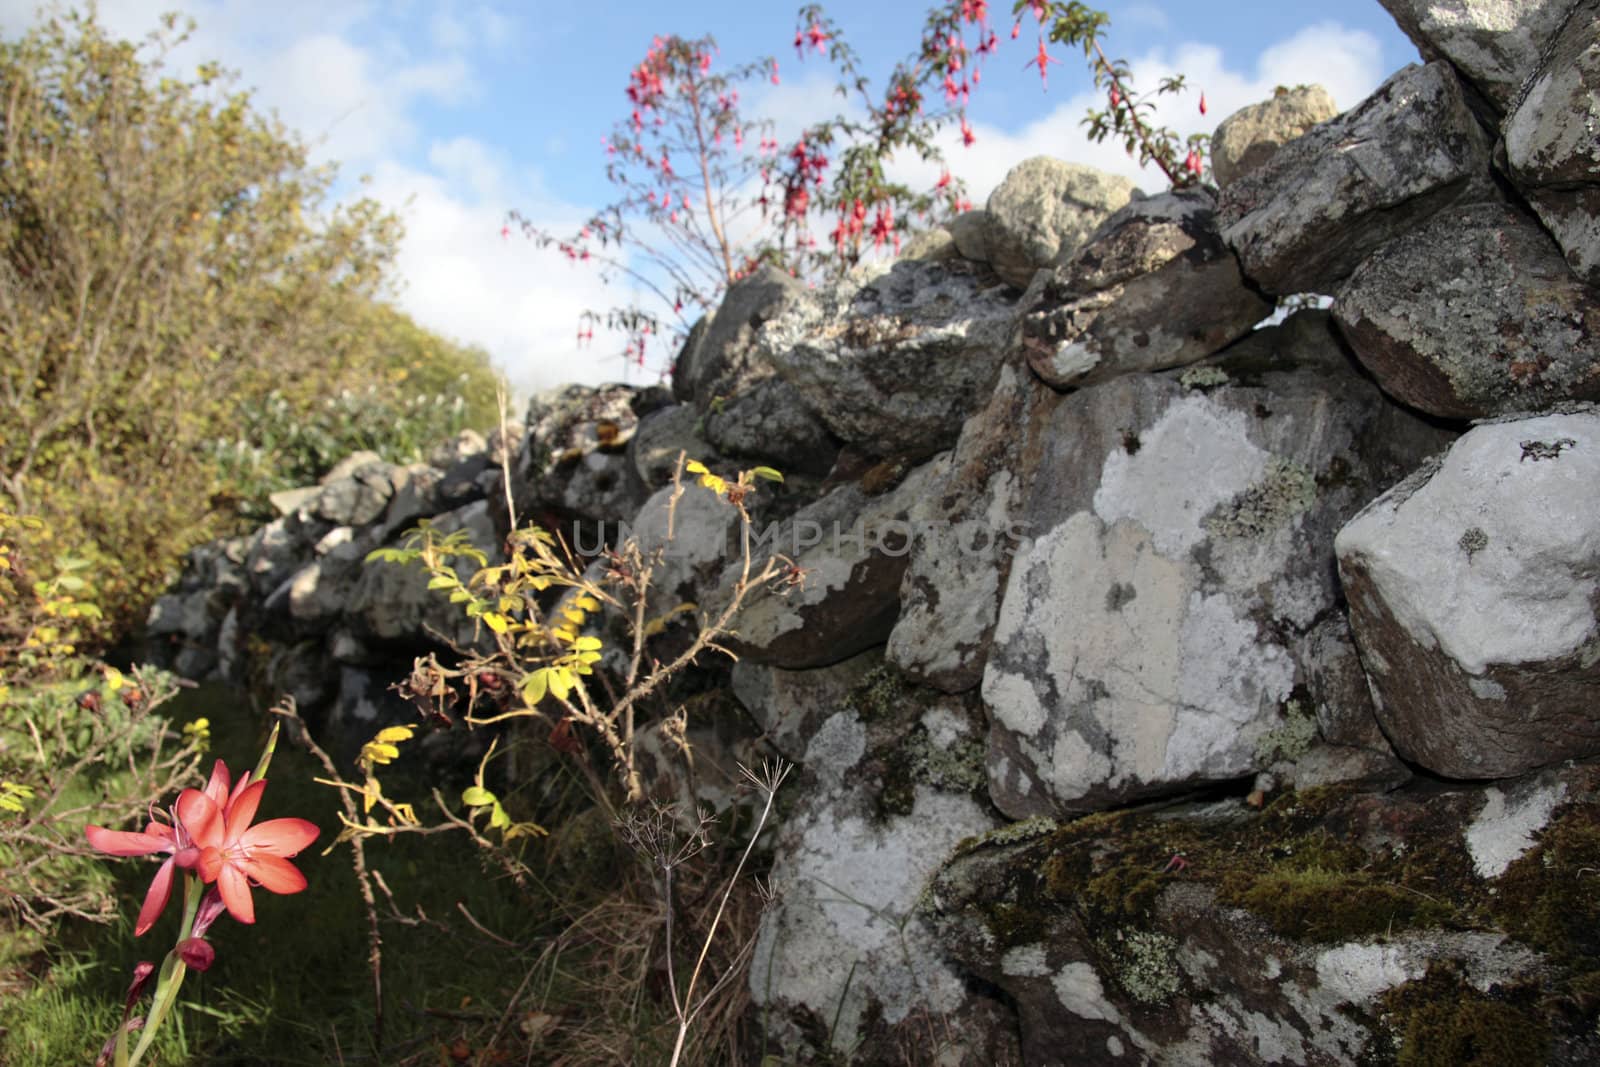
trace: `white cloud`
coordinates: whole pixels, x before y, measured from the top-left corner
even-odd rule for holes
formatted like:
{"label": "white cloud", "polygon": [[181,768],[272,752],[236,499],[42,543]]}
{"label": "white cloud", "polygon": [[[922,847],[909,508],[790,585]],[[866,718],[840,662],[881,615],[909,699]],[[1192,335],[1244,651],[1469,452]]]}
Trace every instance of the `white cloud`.
{"label": "white cloud", "polygon": [[[1323,21],[1263,50],[1253,72],[1228,70],[1219,47],[1189,42],[1171,52],[1155,50],[1130,62],[1136,89],[1150,90],[1165,77],[1182,73],[1189,89],[1179,95],[1157,97],[1153,124],[1170,127],[1181,135],[1212,131],[1219,122],[1243,106],[1266,99],[1279,84],[1323,83],[1342,109],[1357,104],[1382,82],[1381,47],[1372,35]],[[1009,132],[977,120],[973,123],[977,141],[971,148],[962,147],[957,131],[945,131],[939,141],[954,174],[967,182],[970,196],[979,207],[1012,166],[1031,156],[1048,155],[1130,177],[1149,193],[1166,187],[1166,181],[1154,164],[1140,169],[1118,141],[1089,142],[1081,122],[1087,110],[1106,106],[1099,96],[1086,90],[1062,101],[1051,113],[1017,130]],[[898,161],[894,173],[930,182],[938,177],[928,166]],[[1208,115],[1198,113],[1200,92],[1207,96]]]}

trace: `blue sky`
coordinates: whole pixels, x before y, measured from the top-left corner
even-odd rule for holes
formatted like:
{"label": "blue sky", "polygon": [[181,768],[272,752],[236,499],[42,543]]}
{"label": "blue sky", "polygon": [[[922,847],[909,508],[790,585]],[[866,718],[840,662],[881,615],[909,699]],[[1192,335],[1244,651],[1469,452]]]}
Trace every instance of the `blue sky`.
{"label": "blue sky", "polygon": [[[839,109],[827,66],[816,56],[799,61],[792,46],[798,4],[754,0],[574,3],[438,0],[102,0],[101,18],[115,33],[142,38],[165,9],[185,12],[199,24],[193,41],[170,61],[179,70],[211,58],[240,73],[240,82],[314,147],[314,159],[340,162],[340,195],[372,195],[400,213],[407,225],[395,300],[421,322],[447,335],[485,346],[521,391],[619,378],[622,366],[604,337],[580,350],[574,337],[580,311],[626,303],[628,291],[605,288],[592,271],[499,232],[511,207],[552,229],[567,231],[609,200],[600,137],[628,112],[622,89],[655,34],[714,35],[723,65],[771,54],[779,59],[782,83],[746,93],[745,110],[774,119],[782,133]],[[1342,108],[1352,106],[1417,53],[1376,1],[1143,0],[1100,5],[1112,15],[1106,50],[1130,61],[1139,87],[1178,70],[1207,95],[1209,115],[1199,116],[1193,95],[1166,103],[1159,117],[1182,132],[1206,131],[1239,107],[1267,96],[1275,85],[1322,82]],[[969,113],[978,140],[962,149],[952,130],[945,153],[979,205],[1010,167],[1031,155],[1048,154],[1129,174],[1150,192],[1164,183],[1137,170],[1115,147],[1085,143],[1078,124],[1093,96],[1080,56],[1059,48],[1046,93],[1034,69],[1023,69],[1037,42],[1030,20],[1018,41],[1009,41],[1010,5],[994,2],[990,12],[1004,45],[987,63]],[[877,82],[916,47],[928,3],[878,0],[870,5],[827,8]],[[36,18],[37,0],[0,0],[0,32],[15,36]]]}

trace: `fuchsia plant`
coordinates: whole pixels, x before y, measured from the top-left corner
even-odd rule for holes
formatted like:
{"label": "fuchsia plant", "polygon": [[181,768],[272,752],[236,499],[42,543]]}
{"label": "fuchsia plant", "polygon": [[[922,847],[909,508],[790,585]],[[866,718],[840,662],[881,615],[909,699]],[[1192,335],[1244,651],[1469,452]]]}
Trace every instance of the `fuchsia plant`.
{"label": "fuchsia plant", "polygon": [[[153,817],[143,832],[115,831],[92,825],[86,828],[86,837],[93,848],[114,856],[165,855],[139,912],[134,934],[141,936],[154,925],[170,898],[175,877],[182,871],[184,912],[178,940],[156,974],[155,964],[142,961],[136,968],[118,1031],[107,1043],[99,1062],[131,1067],[141,1061],[161,1023],[171,1011],[186,971],[206,971],[215,960],[215,950],[204,936],[225,911],[242,924],[255,922],[252,885],[280,894],[298,893],[308,886],[302,873],[288,860],[314,841],[320,832],[314,824],[299,818],[275,818],[252,826],[266,785],[264,776],[276,747],[278,731],[276,726],[255,769],[233,783],[227,766],[219,759],[204,789],[183,789],[164,822]],[[157,977],[152,1007],[146,1019],[128,1019],[153,976]],[[127,1034],[142,1027],[143,1032],[131,1056],[127,1048]]]}
{"label": "fuchsia plant", "polygon": [[[606,176],[621,195],[570,236],[556,236],[513,211],[501,235],[509,237],[514,225],[542,247],[553,247],[573,262],[598,265],[604,278],[626,275],[671,316],[636,306],[583,314],[577,332],[581,345],[600,323],[626,334],[626,363],[644,369],[648,344],[672,338],[681,343],[695,319],[717,307],[726,288],[764,263],[813,282],[841,273],[868,255],[899,252],[903,238],[973,206],[946,167],[932,189],[919,190],[892,179],[886,167],[900,152],[942,165],[935,137],[947,124],[957,126],[963,147],[977,142],[965,110],[1001,40],[990,24],[987,0],[948,0],[929,12],[917,51],[893,70],[883,88],[875,88],[836,24],[815,4],[800,9],[792,42],[800,59],[821,55],[838,71],[838,93],[854,104],[853,110],[809,125],[784,149],[769,124],[742,117],[739,89],[743,83],[780,82],[778,62],[770,57],[721,71],[714,39],[655,38],[627,84],[628,116],[602,143],[607,155]],[[1152,123],[1153,97],[1183,91],[1182,77],[1166,78],[1152,93],[1136,94],[1125,62],[1108,58],[1099,42],[1110,18],[1077,0],[1015,0],[1010,39],[1021,38],[1025,23],[1037,25],[1036,50],[1025,66],[1036,67],[1047,90],[1052,43],[1081,47],[1106,106],[1083,119],[1092,141],[1116,136],[1141,163],[1154,163],[1176,188],[1204,180],[1206,137],[1184,138]]]}

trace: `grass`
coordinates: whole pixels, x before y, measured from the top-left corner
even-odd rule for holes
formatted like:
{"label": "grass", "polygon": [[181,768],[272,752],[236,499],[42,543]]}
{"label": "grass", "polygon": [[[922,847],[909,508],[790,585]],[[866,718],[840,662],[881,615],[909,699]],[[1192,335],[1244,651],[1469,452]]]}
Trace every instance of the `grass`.
{"label": "grass", "polygon": [[[310,781],[321,772],[306,754],[280,743],[259,818],[302,816],[323,828],[318,842],[296,859],[311,885],[304,893],[281,897],[257,890],[254,927],[223,919],[211,932],[218,959],[210,971],[186,979],[175,1021],[164,1027],[154,1064],[202,1064],[603,1064],[667,1061],[677,1027],[667,1000],[660,907],[646,869],[620,847],[609,821],[586,803],[579,776],[548,755],[512,804],[554,828],[551,838],[530,840],[524,859],[534,875],[521,891],[461,835],[402,838],[368,844],[368,860],[393,890],[398,913],[379,897],[383,945],[383,1033],[375,1033],[375,998],[367,961],[367,922],[345,845],[321,855],[337,833],[333,792]],[[132,967],[140,959],[158,960],[175,938],[177,906],[140,940],[131,937],[132,920],[156,866],[150,859],[107,860],[116,879],[123,919],[112,925],[65,923],[48,945],[10,937],[11,968],[5,965],[6,935],[0,931],[0,970],[11,970],[11,994],[0,999],[0,1061],[13,1067],[90,1063],[116,1024]],[[202,713],[211,719],[217,755],[237,769],[252,765],[267,724],[227,690],[209,688],[182,698],[167,709],[177,723]],[[677,912],[680,982],[718,899],[722,879],[741,842],[727,839],[680,875]],[[731,1062],[739,1039],[744,983],[737,980],[696,1029],[690,1063]],[[710,964],[713,976],[728,965],[759,917],[759,899],[741,886]],[[386,793],[420,799],[431,783],[459,791],[460,783],[410,781],[396,772],[385,776]]]}

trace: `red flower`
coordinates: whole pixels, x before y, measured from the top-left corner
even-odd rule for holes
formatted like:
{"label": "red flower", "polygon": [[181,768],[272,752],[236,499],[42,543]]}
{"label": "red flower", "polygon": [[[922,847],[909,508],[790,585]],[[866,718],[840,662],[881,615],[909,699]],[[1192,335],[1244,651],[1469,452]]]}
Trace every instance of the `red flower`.
{"label": "red flower", "polygon": [[[196,830],[210,834],[220,827],[206,821],[217,816],[196,810],[192,819],[174,818],[171,824],[151,821],[143,832],[112,831],[91,824],[84,830],[91,847],[111,855],[132,856],[165,853],[169,854],[153,879],[136,921],[135,935],[141,935],[153,926],[171,895],[174,865],[191,869],[198,862],[199,854],[195,844]],[[184,793],[211,798],[215,806],[228,800],[229,775],[224,764],[218,759],[204,793],[188,789]]]}
{"label": "red flower", "polygon": [[1199,102],[1199,111],[1202,115],[1206,114],[1208,109],[1205,94],[1202,92]]}
{"label": "red flower", "polygon": [[180,820],[188,827],[199,852],[197,867],[204,882],[215,882],[223,904],[235,920],[247,924],[255,921],[251,884],[279,894],[292,894],[306,889],[305,876],[287,860],[316,839],[320,830],[312,823],[299,818],[280,818],[252,826],[266,781],[251,782],[246,774],[222,809],[208,792],[187,790],[180,795],[177,807]]}

